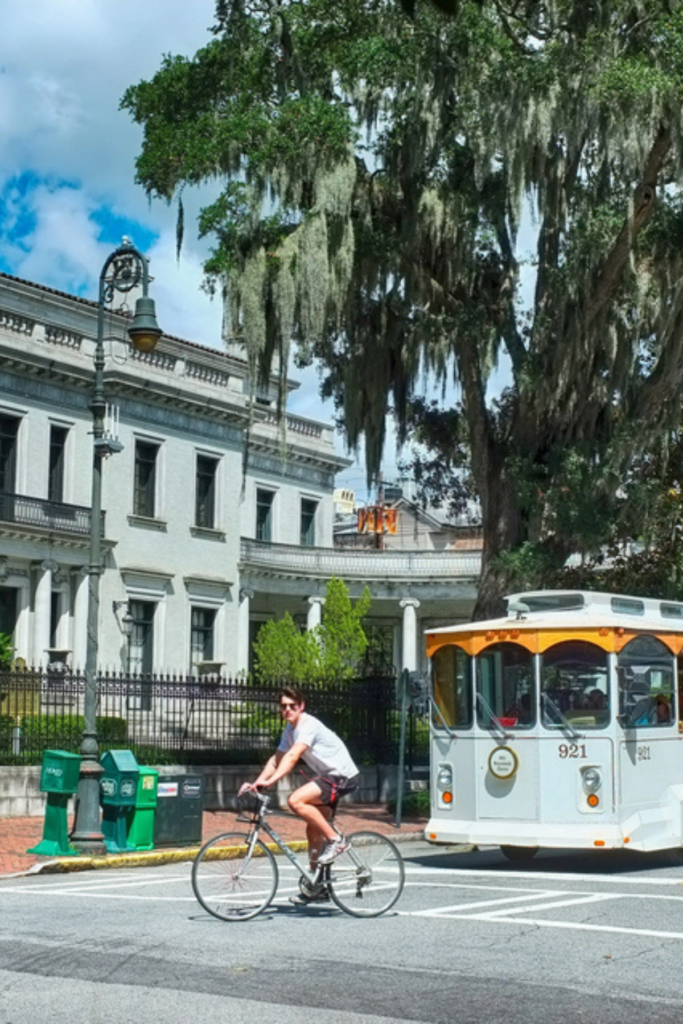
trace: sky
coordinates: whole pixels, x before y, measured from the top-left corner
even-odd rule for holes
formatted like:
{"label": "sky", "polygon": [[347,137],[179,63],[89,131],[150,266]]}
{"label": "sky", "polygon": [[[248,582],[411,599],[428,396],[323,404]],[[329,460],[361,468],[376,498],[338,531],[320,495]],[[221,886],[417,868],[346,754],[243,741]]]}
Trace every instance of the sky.
{"label": "sky", "polygon": [[[194,224],[201,197],[185,193],[185,243],[178,263],[175,250],[175,209],[158,200],[150,204],[141,186],[134,184],[135,160],[142,142],[142,131],[118,105],[126,87],[153,76],[166,53],[191,56],[210,39],[215,0],[30,0],[2,0],[2,30],[0,41],[0,271],[85,298],[96,300],[99,274],[106,259],[125,234],[148,256],[159,323],[169,334],[212,347],[221,347],[222,304],[201,290],[201,264],[209,245],[197,239]],[[332,423],[334,409],[318,400],[316,369],[293,373],[302,384],[289,401],[289,412]],[[367,499],[362,455],[355,465],[337,477],[337,485],[350,487]],[[390,440],[384,478],[395,477],[395,454]],[[337,450],[347,455],[342,437],[337,437]]]}

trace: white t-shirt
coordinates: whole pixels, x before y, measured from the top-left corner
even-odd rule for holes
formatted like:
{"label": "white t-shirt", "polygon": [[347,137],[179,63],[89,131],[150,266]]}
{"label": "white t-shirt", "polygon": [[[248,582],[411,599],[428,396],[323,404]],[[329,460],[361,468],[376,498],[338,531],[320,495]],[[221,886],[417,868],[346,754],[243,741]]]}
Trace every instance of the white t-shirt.
{"label": "white t-shirt", "polygon": [[311,769],[318,775],[350,778],[358,774],[358,770],[342,740],[319,720],[310,714],[303,712],[295,729],[288,723],[283,733],[278,749],[285,754],[295,743],[305,743],[307,748],[301,757]]}

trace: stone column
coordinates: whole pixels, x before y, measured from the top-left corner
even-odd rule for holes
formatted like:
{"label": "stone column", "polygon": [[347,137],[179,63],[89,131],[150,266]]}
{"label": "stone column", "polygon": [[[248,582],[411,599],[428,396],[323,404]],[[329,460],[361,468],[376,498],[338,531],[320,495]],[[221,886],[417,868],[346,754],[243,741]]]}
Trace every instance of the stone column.
{"label": "stone column", "polygon": [[250,602],[254,595],[253,589],[243,588],[239,590],[237,656],[236,672],[248,673],[249,669],[250,616]]}
{"label": "stone column", "polygon": [[418,662],[417,643],[417,618],[416,611],[421,603],[416,599],[408,598],[400,601],[400,606],[403,610],[402,641],[402,668],[411,671],[416,671]]}
{"label": "stone column", "polygon": [[84,670],[86,655],[87,635],[88,599],[88,580],[87,567],[74,571],[74,584],[75,590],[72,647],[72,668]]}
{"label": "stone column", "polygon": [[46,651],[50,646],[50,630],[52,579],[51,563],[47,559],[36,565],[37,579],[34,602],[34,617],[32,662],[34,667],[47,666],[48,658]]}
{"label": "stone column", "polygon": [[322,616],[322,606],[324,605],[325,597],[313,596],[308,599],[309,608],[307,616],[307,631],[313,631],[316,627],[320,625]]}

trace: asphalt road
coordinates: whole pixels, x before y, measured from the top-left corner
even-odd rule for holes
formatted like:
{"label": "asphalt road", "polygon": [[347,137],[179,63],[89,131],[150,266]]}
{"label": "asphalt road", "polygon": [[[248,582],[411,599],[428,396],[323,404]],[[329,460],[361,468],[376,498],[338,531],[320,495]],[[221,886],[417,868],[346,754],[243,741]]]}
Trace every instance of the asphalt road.
{"label": "asphalt road", "polygon": [[225,924],[203,913],[191,894],[188,865],[0,880],[0,1024],[71,1024],[83,1020],[99,1024],[133,1024],[149,1018],[173,1024],[278,1020],[278,1024],[366,1024],[389,1021],[528,1024],[677,1022],[683,1021],[683,855],[592,854],[570,856],[544,853],[524,868],[508,863],[496,849],[462,855],[412,842],[403,846],[407,870],[407,888],[393,912],[376,920],[357,920],[325,906],[300,909],[287,903],[295,878],[283,864],[280,893],[267,913],[252,922]]}

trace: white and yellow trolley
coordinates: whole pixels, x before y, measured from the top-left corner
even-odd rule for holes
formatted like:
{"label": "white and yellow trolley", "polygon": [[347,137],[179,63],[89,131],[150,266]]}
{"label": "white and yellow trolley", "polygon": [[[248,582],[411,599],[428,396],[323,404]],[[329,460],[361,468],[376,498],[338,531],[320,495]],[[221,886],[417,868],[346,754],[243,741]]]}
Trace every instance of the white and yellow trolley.
{"label": "white and yellow trolley", "polygon": [[544,591],[508,596],[506,618],[429,630],[426,649],[431,663],[431,813],[425,836],[434,843],[496,844],[513,860],[532,856],[538,848],[658,850],[683,846],[683,736],[678,725],[680,702],[677,680],[683,678],[683,603],[590,592]]}

